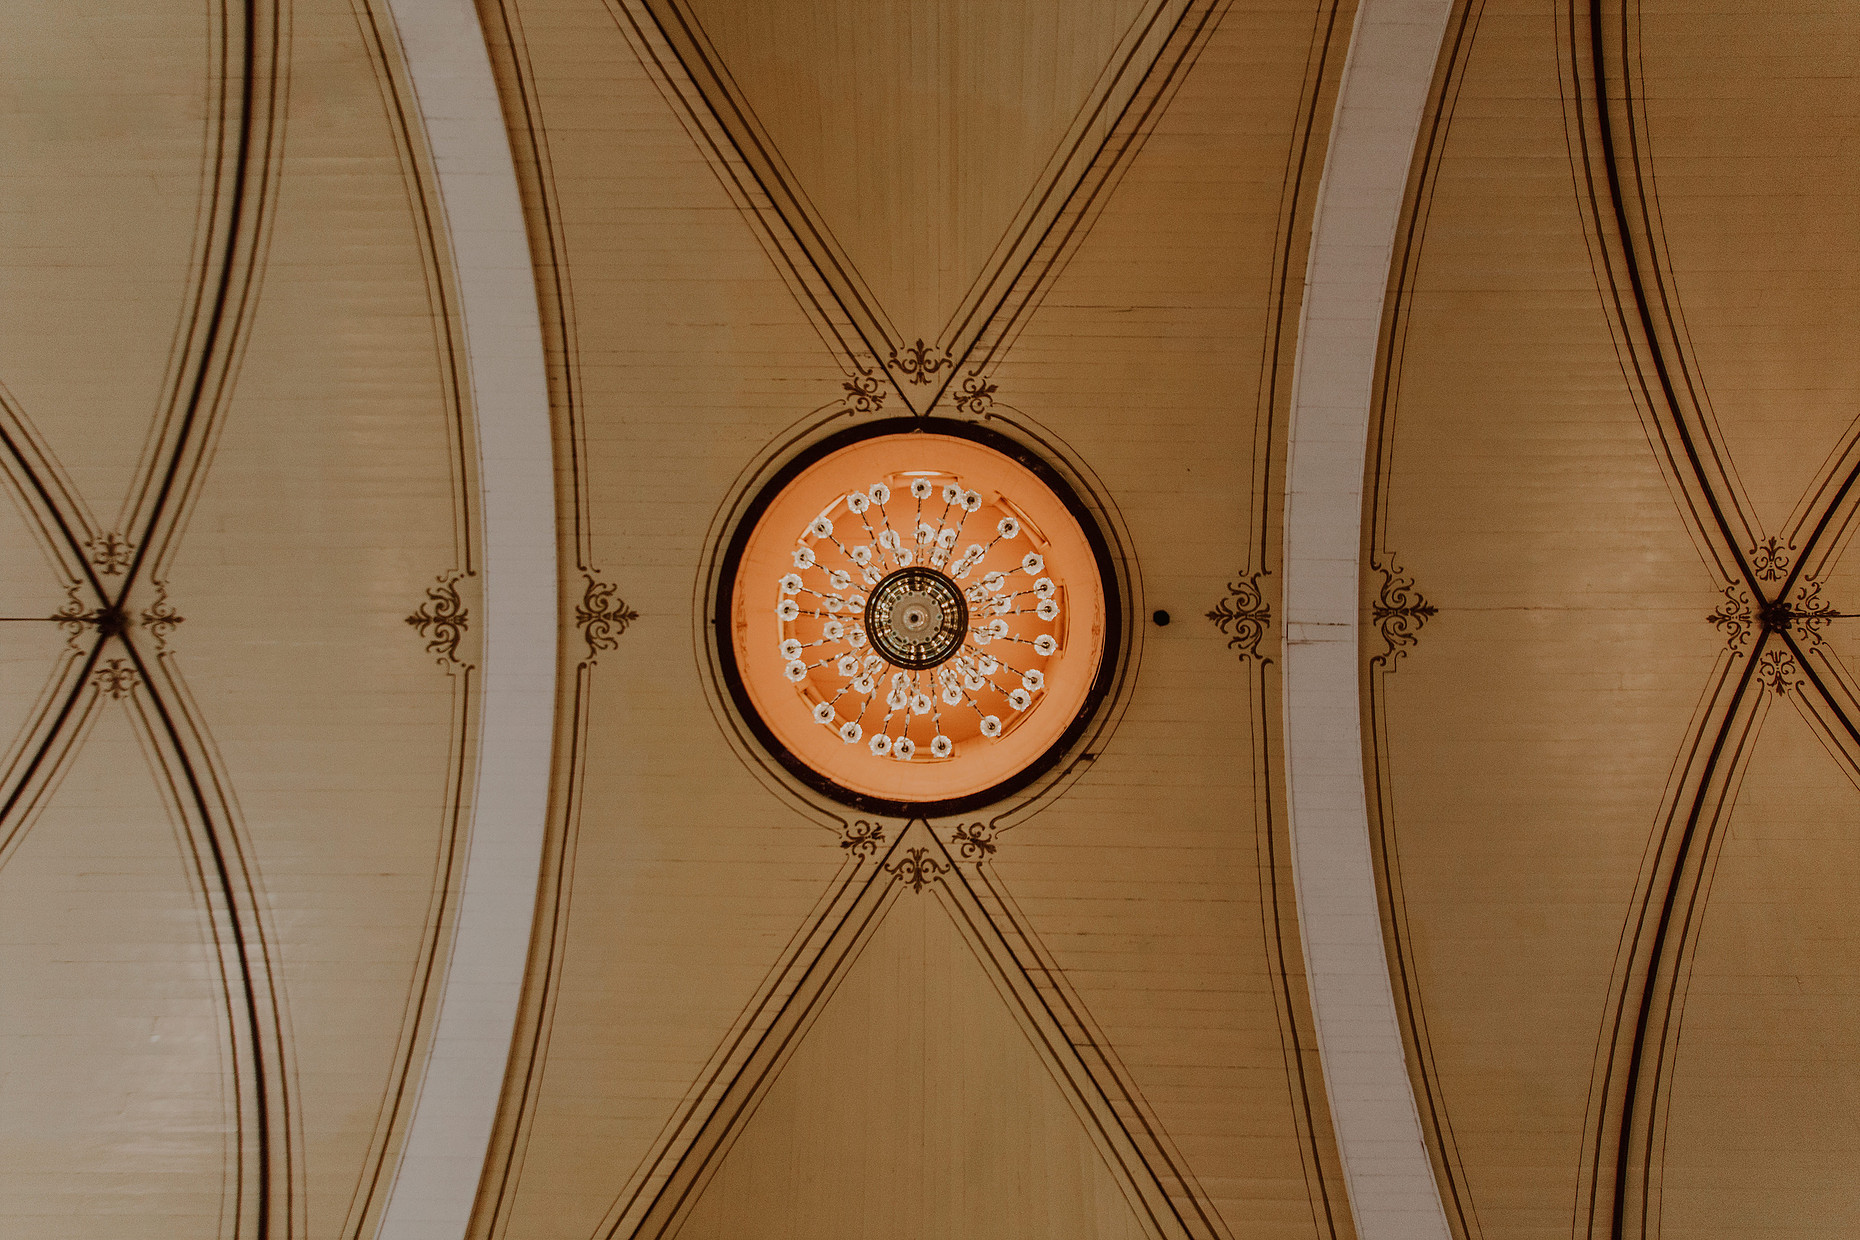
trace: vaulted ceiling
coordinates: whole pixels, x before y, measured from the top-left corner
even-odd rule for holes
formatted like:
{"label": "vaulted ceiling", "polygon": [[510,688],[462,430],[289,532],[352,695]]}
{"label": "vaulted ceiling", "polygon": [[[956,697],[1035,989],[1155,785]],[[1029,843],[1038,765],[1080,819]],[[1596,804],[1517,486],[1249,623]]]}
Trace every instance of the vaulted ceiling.
{"label": "vaulted ceiling", "polygon": [[[0,218],[0,731],[0,1232],[23,1237],[1240,1237],[1827,1236],[1860,1227],[1860,929],[1860,577],[1843,556],[1860,496],[1860,28],[1840,3],[1229,0],[116,0],[0,12],[8,209]],[[1111,551],[1112,676],[1056,764],[989,806],[927,817],[848,805],[793,777],[746,721],[715,631],[729,540],[764,486],[835,433],[934,420],[988,428],[1074,488]]]}

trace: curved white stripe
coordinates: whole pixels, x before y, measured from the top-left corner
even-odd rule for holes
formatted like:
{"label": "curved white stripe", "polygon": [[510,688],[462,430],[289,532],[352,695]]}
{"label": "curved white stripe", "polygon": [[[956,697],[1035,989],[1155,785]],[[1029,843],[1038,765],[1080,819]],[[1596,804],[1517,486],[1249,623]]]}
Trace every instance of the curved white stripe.
{"label": "curved white stripe", "polygon": [[458,1240],[466,1232],[500,1096],[524,974],[535,903],[551,768],[557,634],[556,530],[550,421],[538,303],[515,171],[482,31],[471,0],[390,0],[437,172],[459,292],[478,445],[482,503],[481,614],[473,618],[482,636],[479,752],[469,849],[434,1041],[379,1236],[387,1240]]}
{"label": "curved white stripe", "polygon": [[1356,17],[1315,214],[1296,368],[1286,488],[1284,705],[1289,810],[1300,923],[1320,1052],[1349,1195],[1360,1240],[1446,1240],[1450,1235],[1417,1114],[1392,995],[1371,860],[1359,694],[1360,557],[1366,444],[1383,301],[1409,168],[1450,7],[1449,0],[1363,0]]}

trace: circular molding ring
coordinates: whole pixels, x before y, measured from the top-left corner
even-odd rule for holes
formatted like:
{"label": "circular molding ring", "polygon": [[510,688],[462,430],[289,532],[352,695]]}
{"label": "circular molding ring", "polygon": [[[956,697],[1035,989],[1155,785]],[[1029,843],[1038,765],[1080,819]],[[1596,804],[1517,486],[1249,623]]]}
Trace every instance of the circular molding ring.
{"label": "circular molding ring", "polygon": [[1122,622],[1107,544],[1086,507],[1059,474],[1011,439],[983,427],[939,419],[886,420],[827,438],[777,472],[747,506],[726,552],[715,602],[716,654],[738,711],[770,754],[799,779],[836,800],[869,811],[913,816],[957,812],[1004,798],[1048,769],[1085,727],[1109,685]]}

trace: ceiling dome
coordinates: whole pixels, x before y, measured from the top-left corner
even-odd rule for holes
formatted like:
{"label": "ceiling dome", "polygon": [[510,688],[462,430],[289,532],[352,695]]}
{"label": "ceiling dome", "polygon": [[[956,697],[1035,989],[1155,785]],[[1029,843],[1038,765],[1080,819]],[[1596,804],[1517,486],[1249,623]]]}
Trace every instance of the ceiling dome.
{"label": "ceiling dome", "polygon": [[900,808],[986,799],[1036,771],[1091,703],[1106,649],[1107,597],[1101,563],[1079,502],[1057,478],[962,429],[961,433],[881,433],[828,449],[775,480],[755,504],[733,551],[727,595],[728,673],[737,696],[766,744],[816,787],[852,804],[879,802]]}

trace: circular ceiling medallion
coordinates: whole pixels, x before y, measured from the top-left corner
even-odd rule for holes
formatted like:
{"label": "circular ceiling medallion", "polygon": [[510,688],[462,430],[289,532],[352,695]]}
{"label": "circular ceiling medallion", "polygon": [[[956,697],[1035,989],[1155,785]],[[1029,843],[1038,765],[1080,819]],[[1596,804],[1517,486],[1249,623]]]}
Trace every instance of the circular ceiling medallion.
{"label": "circular ceiling medallion", "polygon": [[1107,644],[1107,597],[1101,555],[1080,520],[1082,508],[1057,479],[970,435],[914,432],[870,436],[835,449],[776,481],[737,546],[727,596],[728,668],[767,740],[841,799],[915,807],[930,803],[973,802],[1017,783],[1056,751],[1093,700]]}

